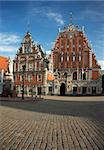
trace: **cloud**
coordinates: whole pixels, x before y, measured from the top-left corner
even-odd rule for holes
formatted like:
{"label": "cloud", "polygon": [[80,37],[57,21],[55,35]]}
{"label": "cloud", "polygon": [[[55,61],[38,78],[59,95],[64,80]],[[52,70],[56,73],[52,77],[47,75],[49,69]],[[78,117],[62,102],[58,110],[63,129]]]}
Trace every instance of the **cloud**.
{"label": "cloud", "polygon": [[104,60],[98,60],[99,65],[101,65],[101,69],[104,70]]}
{"label": "cloud", "polygon": [[31,15],[36,16],[36,15],[40,15],[41,17],[45,17],[44,16],[48,18],[49,19],[53,20],[54,21],[59,25],[64,25],[64,21],[62,16],[61,13],[57,12],[53,10],[48,7],[44,7],[42,5],[40,9],[40,7],[38,8],[34,8],[30,11],[32,12],[28,12],[31,13],[29,15],[31,18]]}
{"label": "cloud", "polygon": [[18,47],[7,45],[9,46],[1,45],[0,46],[0,51],[3,52],[12,52],[17,49],[18,49]]}
{"label": "cloud", "polygon": [[0,33],[0,46],[2,44],[3,45],[7,45],[14,44],[18,42],[20,42],[21,39],[18,35],[14,34],[4,33]]}
{"label": "cloud", "polygon": [[62,18],[62,15],[58,13],[52,12],[50,12],[46,14],[49,18],[55,20],[53,21],[57,21],[55,22],[61,25],[64,25],[64,22]]}
{"label": "cloud", "polygon": [[0,53],[1,51],[3,55],[3,52],[6,53],[10,52],[10,55],[15,52],[16,52],[17,49],[18,51],[18,44],[19,44],[21,40],[20,36],[16,35],[17,34],[4,33],[0,33]]}

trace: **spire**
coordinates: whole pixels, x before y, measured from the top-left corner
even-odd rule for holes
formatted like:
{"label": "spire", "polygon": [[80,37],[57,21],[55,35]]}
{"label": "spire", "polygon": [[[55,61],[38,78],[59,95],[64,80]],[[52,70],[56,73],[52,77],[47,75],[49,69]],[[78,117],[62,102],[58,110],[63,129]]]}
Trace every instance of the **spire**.
{"label": "spire", "polygon": [[27,32],[31,31],[30,30],[30,21],[28,19],[27,26]]}
{"label": "spire", "polygon": [[59,34],[61,31],[60,26],[58,29]]}
{"label": "spire", "polygon": [[72,12],[70,12],[69,24],[70,25],[72,25]]}

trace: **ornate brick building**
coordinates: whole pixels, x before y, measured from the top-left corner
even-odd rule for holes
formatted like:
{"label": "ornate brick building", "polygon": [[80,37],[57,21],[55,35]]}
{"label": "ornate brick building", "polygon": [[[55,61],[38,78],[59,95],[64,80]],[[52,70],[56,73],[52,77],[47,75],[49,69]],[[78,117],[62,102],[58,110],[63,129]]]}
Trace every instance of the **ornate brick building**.
{"label": "ornate brick building", "polygon": [[26,96],[33,95],[31,96],[42,94],[48,94],[48,84],[47,86],[48,78],[48,60],[45,55],[43,51],[43,48],[39,45],[33,42],[31,35],[29,32],[27,32],[24,38],[22,44],[21,42],[21,47],[20,47],[18,52],[14,60],[13,66],[13,70],[15,86],[18,96],[22,94],[22,93],[24,89],[24,93]]}
{"label": "ornate brick building", "polygon": [[96,57],[88,40],[84,32],[84,28],[83,27],[81,28],[70,23],[68,27],[63,29],[62,31],[59,31],[59,33],[55,42],[55,44],[52,52],[53,54],[53,66],[55,79],[54,80],[54,94],[60,95],[69,94],[100,94],[102,89],[101,86],[101,80],[100,67],[97,62]]}

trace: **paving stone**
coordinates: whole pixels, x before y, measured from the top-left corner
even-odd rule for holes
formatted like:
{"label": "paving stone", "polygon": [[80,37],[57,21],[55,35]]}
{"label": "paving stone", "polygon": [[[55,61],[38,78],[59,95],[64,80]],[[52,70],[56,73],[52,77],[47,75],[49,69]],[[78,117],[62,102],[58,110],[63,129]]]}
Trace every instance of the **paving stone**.
{"label": "paving stone", "polygon": [[[102,102],[96,101],[96,103],[92,102],[86,102],[85,104],[84,100],[80,102],[81,101],[75,102],[77,103],[71,101],[57,100],[53,99],[55,100],[46,100],[40,101],[36,103],[12,102],[1,102],[0,107],[0,150],[104,150],[104,111],[103,106],[104,106]],[[101,116],[103,117],[99,117],[99,114]],[[98,112],[96,111],[94,110],[98,110]],[[98,108],[99,105],[99,110]]]}

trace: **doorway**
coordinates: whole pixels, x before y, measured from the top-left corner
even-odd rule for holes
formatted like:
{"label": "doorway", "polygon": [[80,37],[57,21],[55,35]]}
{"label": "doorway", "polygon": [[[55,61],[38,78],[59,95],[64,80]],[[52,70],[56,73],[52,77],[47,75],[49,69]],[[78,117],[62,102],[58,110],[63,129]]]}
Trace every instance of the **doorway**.
{"label": "doorway", "polygon": [[41,87],[38,87],[38,95],[41,95]]}
{"label": "doorway", "polygon": [[87,87],[82,87],[82,94],[87,94]]}
{"label": "doorway", "polygon": [[96,87],[92,87],[92,94],[96,94]]}
{"label": "doorway", "polygon": [[60,95],[63,96],[65,95],[65,90],[66,88],[64,83],[62,83],[60,87]]}
{"label": "doorway", "polygon": [[77,87],[73,87],[73,94],[77,94]]}

